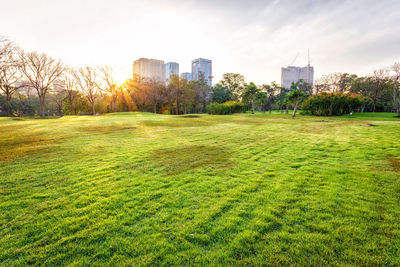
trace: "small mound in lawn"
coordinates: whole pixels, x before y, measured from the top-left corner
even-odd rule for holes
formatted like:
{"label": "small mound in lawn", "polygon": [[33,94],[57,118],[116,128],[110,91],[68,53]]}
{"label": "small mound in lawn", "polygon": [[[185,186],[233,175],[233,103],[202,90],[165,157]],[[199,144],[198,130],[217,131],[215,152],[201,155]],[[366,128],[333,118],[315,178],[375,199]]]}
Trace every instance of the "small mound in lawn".
{"label": "small mound in lawn", "polygon": [[196,115],[183,115],[179,117],[183,118],[199,118],[202,116]]}
{"label": "small mound in lawn", "polygon": [[193,118],[193,120],[189,120],[185,119],[182,117],[178,117],[174,120],[170,119],[171,120],[146,120],[141,122],[142,126],[153,127],[202,127],[209,126],[213,125],[213,122],[202,120],[196,119],[198,118]]}
{"label": "small mound in lawn", "polygon": [[390,159],[391,163],[395,171],[400,171],[400,160],[394,157],[393,157],[391,158]]}

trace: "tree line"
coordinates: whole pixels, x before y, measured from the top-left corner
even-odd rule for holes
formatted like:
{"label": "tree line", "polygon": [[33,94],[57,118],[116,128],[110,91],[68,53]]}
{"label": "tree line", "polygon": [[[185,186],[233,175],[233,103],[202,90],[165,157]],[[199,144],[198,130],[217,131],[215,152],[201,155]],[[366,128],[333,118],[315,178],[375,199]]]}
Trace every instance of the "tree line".
{"label": "tree line", "polygon": [[[396,111],[400,116],[400,63],[396,63],[390,67],[376,70],[370,75],[362,77],[346,73],[335,73],[324,76],[316,81],[313,86],[301,80],[292,84],[290,88],[284,88],[276,83],[257,85],[252,82],[246,83],[243,75],[234,73],[225,73],[220,82],[210,88],[201,76],[199,81],[189,81],[178,76],[172,76],[168,84],[155,80],[143,79],[134,76],[121,84],[116,83],[111,66],[85,67],[76,68],[65,66],[62,62],[42,53],[24,51],[6,38],[0,37],[0,108],[6,116],[53,115],[72,115],[130,111],[142,111],[175,115],[190,113],[215,112],[219,111],[226,113],[249,109],[253,113],[257,110],[263,112],[277,110],[288,113],[288,109],[294,109],[294,115],[303,102],[312,96],[324,94],[351,94],[361,96],[367,100],[360,111]],[[340,97],[321,97],[325,99],[345,99]],[[314,102],[322,98],[313,97]],[[222,107],[217,104],[228,103]]]}

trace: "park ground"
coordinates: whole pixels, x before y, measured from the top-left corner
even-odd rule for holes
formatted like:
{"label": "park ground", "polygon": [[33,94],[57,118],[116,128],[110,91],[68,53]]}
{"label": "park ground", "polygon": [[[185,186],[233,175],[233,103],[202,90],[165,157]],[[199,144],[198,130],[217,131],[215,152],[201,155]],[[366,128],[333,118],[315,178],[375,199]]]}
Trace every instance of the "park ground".
{"label": "park ground", "polygon": [[0,118],[0,266],[43,265],[123,265],[361,265],[368,266],[400,264],[400,120],[387,113],[368,113],[329,118],[323,117],[298,116],[294,119],[285,114],[242,114],[222,116],[198,115],[175,116],[144,113],[118,113],[101,116],[67,116],[55,119]]}

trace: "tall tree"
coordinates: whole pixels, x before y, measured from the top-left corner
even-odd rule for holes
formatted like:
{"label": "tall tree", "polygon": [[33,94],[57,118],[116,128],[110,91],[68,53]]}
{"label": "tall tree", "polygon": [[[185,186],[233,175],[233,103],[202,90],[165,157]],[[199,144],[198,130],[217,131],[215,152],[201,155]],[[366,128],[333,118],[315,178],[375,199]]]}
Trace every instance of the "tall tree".
{"label": "tall tree", "polygon": [[260,91],[258,87],[252,82],[250,82],[250,84],[246,86],[246,88],[243,94],[243,99],[251,105],[252,113],[253,115],[255,112],[255,102]]}
{"label": "tall tree", "polygon": [[232,92],[226,87],[220,84],[216,84],[212,89],[212,102],[219,103],[223,103],[232,100]]}
{"label": "tall tree", "polygon": [[184,90],[188,95],[187,99],[191,99],[191,96],[194,92],[194,97],[193,101],[194,111],[202,113],[205,112],[205,109],[208,103],[210,102],[211,98],[211,89],[209,85],[204,81],[199,80],[201,81],[189,81],[187,85],[188,85],[188,90]]}
{"label": "tall tree", "polygon": [[77,88],[77,83],[74,77],[74,74],[75,70],[71,68],[67,68],[64,73],[62,77],[63,82],[64,84],[64,88],[66,95],[69,107],[69,111],[70,115],[71,115],[75,114],[74,109],[74,102],[77,97],[78,93]]}
{"label": "tall tree", "polygon": [[244,76],[240,74],[230,73],[224,73],[222,80],[218,83],[221,85],[227,88],[232,92],[235,101],[236,100],[241,100],[243,92],[244,92],[245,88],[245,81]]}
{"label": "tall tree", "polygon": [[294,89],[296,90],[292,90],[286,97],[287,101],[293,105],[294,107],[292,118],[295,118],[298,107],[307,97],[306,93],[298,89]]}
{"label": "tall tree", "polygon": [[[293,82],[290,87],[289,92],[290,93],[297,90],[303,92],[305,96],[306,95],[311,95],[312,93],[312,89],[311,85],[305,82],[301,79],[296,82]],[[286,97],[289,95],[286,95],[284,101],[284,102],[286,106],[286,114],[289,114],[289,104],[293,104],[293,101]]]}
{"label": "tall tree", "polygon": [[372,90],[371,94],[373,102],[373,112],[377,111],[376,110],[376,106],[378,98],[385,90],[387,87],[389,81],[388,76],[388,70],[386,69],[377,69],[379,70],[374,70],[372,75],[370,77],[373,82],[374,82],[374,86],[371,86]]}
{"label": "tall tree", "polygon": [[10,57],[10,55],[14,53],[15,47],[14,43],[12,42],[8,39],[6,37],[0,36],[0,66],[1,66],[5,63],[9,63]]}
{"label": "tall tree", "polygon": [[289,89],[282,87],[284,86],[279,86],[275,83],[272,83],[272,86],[276,92],[276,100],[278,104],[278,108],[283,114],[283,107],[285,103],[285,97],[286,95],[289,91]]}
{"label": "tall tree", "polygon": [[92,115],[96,115],[95,106],[95,102],[101,92],[101,89],[99,85],[98,75],[95,68],[94,68],[87,66],[86,67],[77,69],[73,74],[77,84],[81,91],[85,96],[91,105]]}
{"label": "tall tree", "polygon": [[357,77],[358,76],[354,74],[342,73],[333,73],[323,76],[315,82],[314,87],[315,93],[317,94],[321,92],[348,92],[350,89],[352,83]]}
{"label": "tall tree", "polygon": [[181,111],[180,107],[181,107],[183,99],[182,98],[188,83],[188,81],[187,80],[174,75],[171,79],[169,85],[168,84],[169,94],[169,100],[173,107],[174,107],[175,111],[174,114],[179,115]]}
{"label": "tall tree", "polygon": [[5,39],[0,39],[0,91],[4,93],[6,100],[7,116],[10,116],[10,112],[11,110],[10,105],[12,97],[17,91],[17,90],[23,86],[21,82],[21,70],[20,72],[21,65],[19,60],[16,55],[17,48],[9,41]]}
{"label": "tall tree", "polygon": [[102,78],[105,85],[105,91],[111,95],[111,111],[115,112],[116,107],[117,93],[117,84],[114,78],[113,69],[111,66],[105,65],[107,66],[100,66],[99,69]]}
{"label": "tall tree", "polygon": [[393,98],[393,107],[395,108],[398,115],[400,118],[400,63],[398,62],[397,62],[393,65],[392,64],[391,69],[394,73],[394,83],[392,96]]}
{"label": "tall tree", "polygon": [[45,114],[45,98],[47,93],[51,90],[54,85],[55,81],[60,78],[64,70],[64,68],[60,60],[56,60],[43,53],[31,52],[27,52],[21,51],[20,55],[21,63],[21,70],[23,74],[30,84],[36,91],[40,101],[40,105],[41,115],[44,116]]}
{"label": "tall tree", "polygon": [[260,86],[260,92],[258,97],[257,98],[260,102],[260,103],[263,107],[264,114],[266,110],[268,110],[270,114],[272,111],[272,107],[275,101],[276,86],[277,86],[275,82],[274,84],[270,85],[265,84]]}
{"label": "tall tree", "polygon": [[157,113],[160,108],[162,107],[166,100],[167,96],[166,88],[165,84],[162,83],[156,80],[154,80],[149,82],[148,98],[149,104],[153,106],[153,113]]}

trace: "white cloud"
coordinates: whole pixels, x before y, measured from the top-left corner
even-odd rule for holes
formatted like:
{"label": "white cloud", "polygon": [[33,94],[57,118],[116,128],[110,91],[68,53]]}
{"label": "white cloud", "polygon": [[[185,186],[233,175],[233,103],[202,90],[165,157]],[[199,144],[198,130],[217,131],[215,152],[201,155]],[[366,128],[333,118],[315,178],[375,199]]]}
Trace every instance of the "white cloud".
{"label": "white cloud", "polygon": [[327,0],[258,0],[242,1],[238,0],[190,1],[168,0],[138,1],[122,0],[110,1],[102,0],[38,1],[16,0],[5,3],[0,11],[0,25],[6,25],[1,33],[10,36],[25,49],[43,51],[60,58],[69,64],[84,65],[111,64],[126,76],[130,76],[132,61],[139,57],[150,57],[179,62],[181,71],[190,71],[190,61],[195,58],[204,57],[212,59],[215,79],[218,80],[224,72],[238,72],[244,74],[248,81],[253,80],[258,83],[266,83],[280,79],[280,68],[291,63],[297,52],[301,53],[295,64],[302,65],[307,64],[307,48],[311,49],[311,57],[317,76],[337,71],[363,74],[377,68],[400,60],[399,29],[400,5],[399,0],[341,0],[337,1]]}

